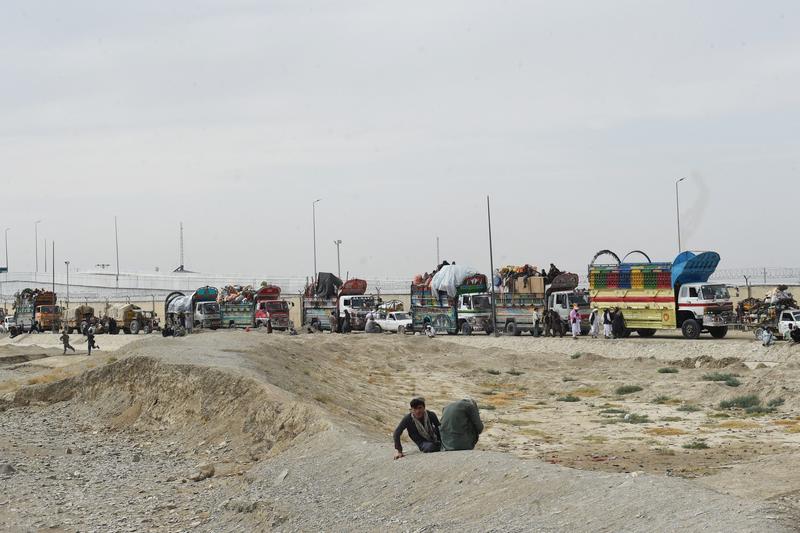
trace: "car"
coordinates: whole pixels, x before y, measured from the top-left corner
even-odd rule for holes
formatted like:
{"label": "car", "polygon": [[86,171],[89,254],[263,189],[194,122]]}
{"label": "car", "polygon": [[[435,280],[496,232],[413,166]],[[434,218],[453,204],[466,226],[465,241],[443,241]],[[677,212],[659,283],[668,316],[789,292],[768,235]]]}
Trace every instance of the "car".
{"label": "car", "polygon": [[402,334],[410,327],[412,321],[410,316],[407,312],[396,311],[398,312],[380,313],[375,321],[381,331],[385,331],[394,332]]}

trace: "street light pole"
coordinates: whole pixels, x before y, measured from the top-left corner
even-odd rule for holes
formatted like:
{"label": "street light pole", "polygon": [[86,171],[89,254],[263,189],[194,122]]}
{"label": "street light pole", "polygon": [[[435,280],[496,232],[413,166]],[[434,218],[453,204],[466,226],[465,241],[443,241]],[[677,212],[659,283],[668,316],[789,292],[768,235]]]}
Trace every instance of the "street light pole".
{"label": "street light pole", "polygon": [[680,219],[679,194],[679,183],[685,180],[685,176],[684,178],[677,179],[675,183],[676,197],[676,210],[677,224],[678,246],[678,254],[680,254],[682,250],[681,240]]}
{"label": "street light pole", "polygon": [[35,229],[35,273],[39,274],[38,273],[38,225],[41,221],[42,220],[37,220],[34,225]]}
{"label": "street light pole", "polygon": [[8,252],[8,240],[7,236],[8,232],[11,228],[5,228],[4,232],[5,236],[5,265],[8,270],[9,265]]}
{"label": "street light pole", "polygon": [[67,310],[69,307],[69,270],[70,260],[69,262],[68,260],[64,262],[66,266],[66,304]]}
{"label": "street light pole", "polygon": [[497,330],[496,307],[494,284],[493,250],[492,241],[491,219],[490,202],[489,196],[487,194],[487,214],[488,226],[489,244],[490,266],[489,282],[491,287],[492,321],[492,330],[494,337],[498,336]]}
{"label": "street light pole", "polygon": [[316,223],[315,208],[317,203],[321,201],[321,199],[317,199],[312,202],[312,214],[313,236],[313,247],[314,269],[314,281],[316,284],[317,276],[317,268],[316,245]]}
{"label": "street light pole", "polygon": [[341,245],[343,241],[341,240],[334,240],[334,242],[337,248],[337,273],[339,278],[341,278],[341,274],[340,255],[340,245]]}

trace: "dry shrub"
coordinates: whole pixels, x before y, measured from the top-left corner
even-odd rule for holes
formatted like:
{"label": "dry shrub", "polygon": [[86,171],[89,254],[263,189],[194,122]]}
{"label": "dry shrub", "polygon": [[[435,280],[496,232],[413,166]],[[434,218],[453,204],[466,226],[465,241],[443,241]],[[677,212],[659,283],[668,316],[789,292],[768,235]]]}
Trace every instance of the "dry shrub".
{"label": "dry shrub", "polygon": [[659,436],[672,436],[683,435],[687,432],[678,428],[664,427],[657,427],[655,428],[649,428],[645,430],[648,434]]}

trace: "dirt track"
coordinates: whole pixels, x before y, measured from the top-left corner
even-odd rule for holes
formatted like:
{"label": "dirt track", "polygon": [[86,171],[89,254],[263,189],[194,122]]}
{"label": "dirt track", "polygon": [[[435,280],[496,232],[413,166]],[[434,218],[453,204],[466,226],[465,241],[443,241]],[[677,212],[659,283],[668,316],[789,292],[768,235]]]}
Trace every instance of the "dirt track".
{"label": "dirt track", "polygon": [[[301,335],[297,337],[227,330],[176,339],[138,336],[117,351],[64,364],[59,352],[47,347],[0,346],[0,366],[6,409],[0,416],[8,430],[0,444],[1,462],[21,465],[0,494],[1,523],[8,527],[173,529],[199,527],[212,531],[242,527],[294,529],[513,530],[677,529],[756,530],[790,525],[797,508],[797,453],[800,437],[797,353],[800,349],[783,343],[766,349],[744,336],[725,340],[631,339],[619,341],[523,338]],[[467,396],[477,398],[487,427],[476,452],[412,456],[391,462],[390,433],[412,395],[423,395],[437,413],[449,401]],[[44,496],[34,514],[11,513],[18,494],[48,478],[54,494],[66,494],[83,478],[82,494],[107,494],[108,498],[86,498],[79,510]],[[747,394],[758,394],[764,405],[774,399],[774,411],[757,414],[719,407],[720,401]],[[197,463],[214,462],[219,473],[204,482],[183,482]],[[153,500],[126,492],[141,485],[145,495],[176,500],[156,513]],[[737,387],[703,379],[712,372],[736,374]],[[96,443],[94,456],[64,451],[80,442]],[[118,523],[113,512],[130,499],[130,522]],[[37,358],[5,365],[2,360],[26,354]],[[637,385],[641,391],[617,395],[622,385]],[[148,512],[155,513],[149,522],[133,521]],[[701,442],[707,449],[684,448]],[[678,372],[658,373],[669,366]]]}

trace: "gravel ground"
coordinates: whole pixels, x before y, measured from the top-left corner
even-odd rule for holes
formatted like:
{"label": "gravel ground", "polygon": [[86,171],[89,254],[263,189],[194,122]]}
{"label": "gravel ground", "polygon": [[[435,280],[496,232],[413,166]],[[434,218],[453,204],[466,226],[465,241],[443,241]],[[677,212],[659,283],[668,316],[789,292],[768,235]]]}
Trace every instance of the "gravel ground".
{"label": "gravel ground", "polygon": [[[502,451],[525,434],[511,422],[489,419],[496,429],[480,442],[484,450],[426,455],[413,452],[400,461],[392,461],[387,431],[405,397],[421,388],[443,387],[442,398],[459,394],[487,373],[482,365],[523,368],[526,374],[502,378],[510,382],[550,370],[559,377],[565,364],[576,373],[610,363],[600,359],[537,355],[520,360],[519,339],[509,339],[511,348],[483,340],[476,349],[458,342],[391,336],[290,336],[218,331],[179,339],[149,338],[121,348],[113,355],[80,362],[64,371],[66,378],[17,389],[0,397],[0,528],[8,530],[91,531],[521,531],[792,531],[798,520],[792,502],[768,501],[755,489],[744,498],[705,488],[692,480],[635,471],[620,473],[579,470],[539,460],[526,460]],[[511,397],[496,410],[520,409],[536,398]],[[639,362],[629,371],[653,373],[658,363]],[[549,340],[566,353],[576,340]],[[634,429],[625,425],[618,437],[623,446]],[[780,482],[790,487],[794,479],[789,471]],[[747,485],[747,479],[727,479],[730,484]],[[622,345],[635,354],[636,343]],[[578,424],[587,415],[573,413]]]}

